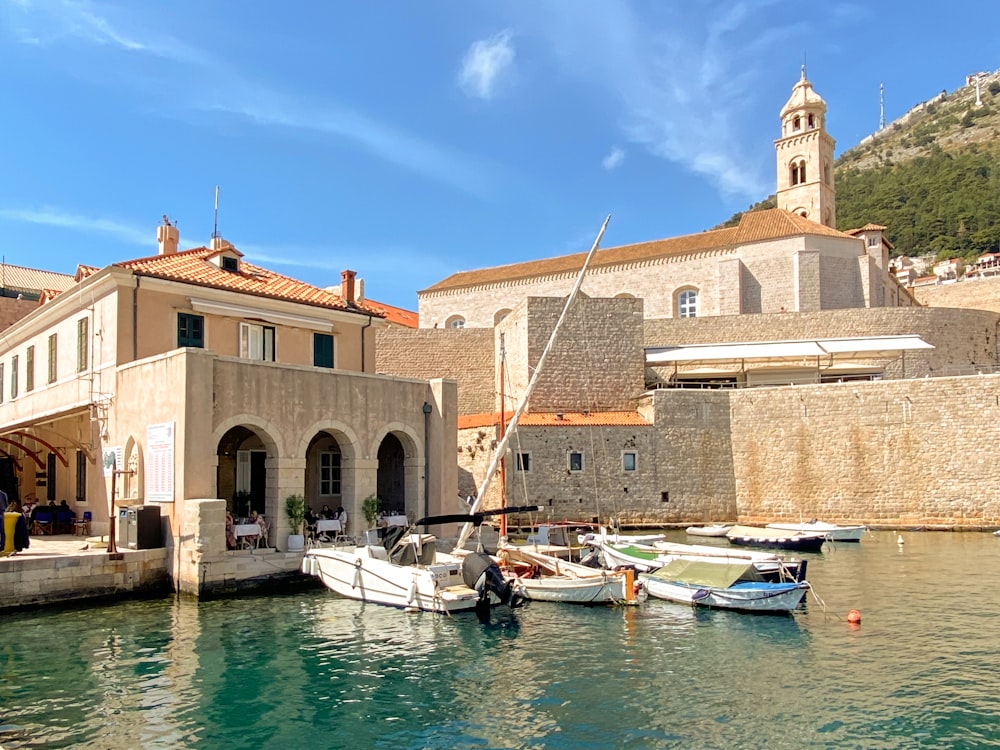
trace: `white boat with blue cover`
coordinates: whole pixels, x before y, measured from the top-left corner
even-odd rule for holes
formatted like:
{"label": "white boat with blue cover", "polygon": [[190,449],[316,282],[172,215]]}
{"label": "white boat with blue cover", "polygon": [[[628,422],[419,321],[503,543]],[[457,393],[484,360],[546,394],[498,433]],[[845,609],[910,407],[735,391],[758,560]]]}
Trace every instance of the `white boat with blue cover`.
{"label": "white boat with blue cover", "polygon": [[749,612],[786,614],[798,607],[810,585],[806,582],[765,582],[750,562],[721,562],[704,559],[698,560],[678,558],[668,563],[655,572],[640,574],[639,579],[650,596],[674,602],[704,607]]}

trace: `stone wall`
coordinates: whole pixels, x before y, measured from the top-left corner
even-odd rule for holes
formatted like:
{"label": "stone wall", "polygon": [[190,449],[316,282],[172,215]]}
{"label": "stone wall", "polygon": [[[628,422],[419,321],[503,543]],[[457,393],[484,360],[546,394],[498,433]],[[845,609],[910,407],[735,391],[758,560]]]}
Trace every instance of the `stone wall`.
{"label": "stone wall", "polygon": [[917,287],[913,289],[914,295],[921,304],[931,307],[971,308],[996,312],[1000,313],[1000,276],[988,278],[974,279],[946,284]]}
{"label": "stone wall", "polygon": [[494,333],[492,329],[419,329],[388,328],[377,331],[376,372],[403,377],[424,379],[435,378],[447,378],[456,380],[458,385],[459,414],[485,413],[495,409],[494,360]]}
{"label": "stone wall", "polygon": [[119,597],[170,591],[168,549],[162,548],[147,550],[124,550],[119,553],[121,559],[113,559],[105,550],[72,555],[45,557],[22,556],[4,560],[0,566],[0,611],[35,605],[45,605],[111,596]]}
{"label": "stone wall", "polygon": [[730,391],[732,414],[732,449],[736,489],[736,505],[740,520],[749,522],[820,517],[826,521],[851,520],[887,525],[938,524],[972,527],[1000,522],[1000,465],[990,455],[1000,436],[1000,375],[975,376]]}

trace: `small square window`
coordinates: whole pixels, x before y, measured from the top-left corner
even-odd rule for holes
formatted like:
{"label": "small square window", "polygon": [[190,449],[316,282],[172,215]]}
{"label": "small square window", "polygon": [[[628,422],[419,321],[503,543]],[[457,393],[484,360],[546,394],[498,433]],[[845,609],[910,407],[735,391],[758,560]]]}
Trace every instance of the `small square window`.
{"label": "small square window", "polygon": [[568,455],[568,470],[572,473],[582,472],[584,469],[584,465],[583,454],[579,452],[570,452]]}
{"label": "small square window", "polygon": [[520,452],[516,454],[516,470],[520,472],[529,472],[531,464],[531,457],[530,453],[524,452]]}
{"label": "small square window", "polygon": [[634,452],[623,452],[622,457],[622,467],[624,472],[634,472],[637,468],[637,454]]}
{"label": "small square window", "polygon": [[237,258],[229,256],[223,256],[221,260],[221,268],[226,271],[237,272],[239,269],[239,263]]}

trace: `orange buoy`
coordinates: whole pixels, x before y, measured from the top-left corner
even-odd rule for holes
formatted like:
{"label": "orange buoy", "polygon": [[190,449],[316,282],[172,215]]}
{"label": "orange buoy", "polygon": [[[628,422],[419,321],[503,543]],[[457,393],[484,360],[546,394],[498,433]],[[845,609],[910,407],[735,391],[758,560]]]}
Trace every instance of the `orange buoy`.
{"label": "orange buoy", "polygon": [[857,624],[861,622],[861,615],[859,611],[855,609],[849,611],[847,617],[847,621],[853,624]]}

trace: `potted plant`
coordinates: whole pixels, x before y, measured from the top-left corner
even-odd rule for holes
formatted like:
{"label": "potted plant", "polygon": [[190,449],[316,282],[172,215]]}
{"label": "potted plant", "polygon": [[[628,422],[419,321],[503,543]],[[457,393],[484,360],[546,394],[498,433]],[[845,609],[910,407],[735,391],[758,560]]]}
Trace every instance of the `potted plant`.
{"label": "potted plant", "polygon": [[378,544],[378,539],[376,527],[380,505],[380,500],[376,495],[372,494],[365,498],[362,503],[362,511],[368,524],[368,530],[365,534],[367,543],[372,544]]}
{"label": "potted plant", "polygon": [[306,515],[306,501],[304,496],[300,494],[288,495],[285,501],[285,514],[291,528],[287,543],[287,551],[301,551],[304,547],[304,537],[302,530]]}

